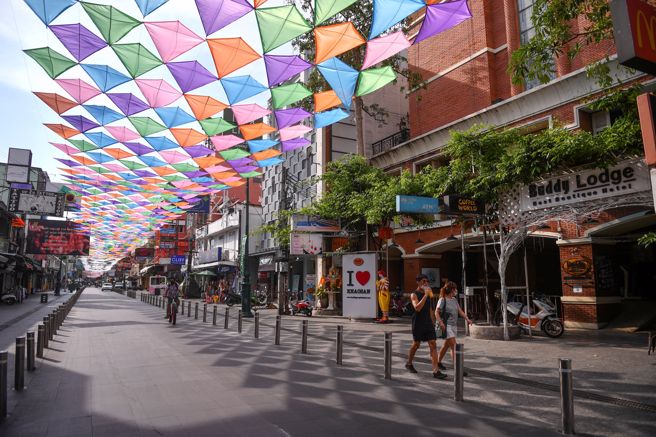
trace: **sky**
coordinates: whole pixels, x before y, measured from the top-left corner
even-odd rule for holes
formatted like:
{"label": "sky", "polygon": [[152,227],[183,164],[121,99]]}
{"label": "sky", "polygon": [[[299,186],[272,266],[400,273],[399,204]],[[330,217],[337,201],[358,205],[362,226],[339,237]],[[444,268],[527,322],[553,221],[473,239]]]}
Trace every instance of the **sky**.
{"label": "sky", "polygon": [[[72,59],[68,52],[22,0],[1,0],[0,5],[0,106],[0,162],[6,162],[9,147],[28,148],[33,151],[33,165],[46,170],[54,181],[62,181],[57,177],[59,164],[53,157],[67,157],[47,142],[65,142],[42,123],[63,123],[62,119],[31,92],[54,92],[69,97],[33,60],[23,53],[24,49],[48,46]],[[199,35],[205,35],[193,0],[170,0],[147,17],[145,21],[162,21],[179,20]],[[256,29],[257,24],[252,13],[211,36],[215,37],[241,36],[255,49],[261,53],[258,31],[244,33],[244,29]],[[98,31],[80,5],[74,5],[50,24],[62,24],[81,23],[99,36]],[[202,44],[176,60],[187,60],[196,59],[213,72],[214,67],[206,44]],[[157,53],[143,25],[139,26],[124,38],[120,43],[141,42],[155,54]],[[111,4],[129,15],[141,19],[141,13],[133,0],[93,0],[97,3]],[[106,48],[88,58],[84,62],[122,66],[110,49]],[[251,74],[262,83],[266,83],[266,77],[257,76],[262,70],[260,60],[240,71],[240,74]],[[199,95],[207,93],[222,100],[223,92],[216,83],[197,89]],[[89,83],[93,83],[78,66],[62,74],[59,78],[81,78]],[[171,77],[163,76],[162,71],[169,74],[165,67],[157,67],[151,78],[164,78],[175,83]],[[130,92],[138,89],[132,84],[125,84],[111,91]],[[275,6],[283,4],[284,0],[270,0],[266,6]],[[90,104],[104,104],[110,100],[100,101],[90,100]],[[289,53],[290,47],[281,47],[282,52]],[[89,115],[74,109],[70,113],[79,114]],[[261,103],[256,100],[247,100],[242,103]],[[149,78],[149,72],[142,78]]]}

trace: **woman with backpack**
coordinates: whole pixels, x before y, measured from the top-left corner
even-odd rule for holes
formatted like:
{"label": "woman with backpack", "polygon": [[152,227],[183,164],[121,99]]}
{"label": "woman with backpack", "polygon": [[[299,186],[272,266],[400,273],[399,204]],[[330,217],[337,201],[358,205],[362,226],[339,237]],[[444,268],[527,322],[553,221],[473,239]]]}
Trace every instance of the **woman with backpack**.
{"label": "woman with backpack", "polygon": [[449,348],[451,351],[452,362],[455,364],[455,349],[457,334],[457,329],[458,315],[462,316],[468,324],[472,325],[472,322],[461,309],[456,298],[457,294],[457,286],[453,281],[447,281],[440,291],[440,297],[435,312],[436,323],[442,332],[442,336],[445,340],[438,354],[438,368],[441,370],[446,370],[445,366],[441,362]]}

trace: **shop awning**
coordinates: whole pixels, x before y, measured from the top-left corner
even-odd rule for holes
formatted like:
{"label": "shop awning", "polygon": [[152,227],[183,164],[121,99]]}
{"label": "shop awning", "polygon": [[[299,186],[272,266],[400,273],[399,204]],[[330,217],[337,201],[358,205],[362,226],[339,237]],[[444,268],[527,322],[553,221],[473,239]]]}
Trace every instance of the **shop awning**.
{"label": "shop awning", "polygon": [[147,274],[151,271],[155,269],[158,266],[154,265],[150,265],[143,268],[139,271],[139,275],[143,276],[143,275]]}

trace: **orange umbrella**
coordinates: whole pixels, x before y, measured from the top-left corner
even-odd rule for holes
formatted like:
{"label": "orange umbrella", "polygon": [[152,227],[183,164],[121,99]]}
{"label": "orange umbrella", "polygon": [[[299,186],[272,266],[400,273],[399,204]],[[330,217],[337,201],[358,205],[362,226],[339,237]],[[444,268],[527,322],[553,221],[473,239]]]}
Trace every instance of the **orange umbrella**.
{"label": "orange umbrella", "polygon": [[355,28],[351,22],[344,22],[315,28],[314,32],[316,47],[315,64],[319,64],[330,58],[337,56],[361,45],[367,42]]}
{"label": "orange umbrella", "polygon": [[209,156],[205,157],[192,159],[202,168],[205,169],[219,164],[225,161],[224,160],[224,159],[214,156]]}
{"label": "orange umbrella", "polygon": [[131,152],[118,148],[115,147],[111,148],[112,147],[103,149],[104,152],[117,159],[123,159],[129,157],[135,156],[135,154]]}
{"label": "orange umbrella", "polygon": [[196,118],[202,120],[210,117],[222,111],[229,105],[227,105],[211,97],[199,95],[185,94],[184,96]]}
{"label": "orange umbrella", "polygon": [[252,154],[252,158],[256,160],[256,161],[260,161],[272,158],[277,156],[281,154],[281,152],[275,149],[268,149],[263,151],[255,153]]}
{"label": "orange umbrella", "polygon": [[86,166],[91,165],[98,164],[97,162],[90,158],[82,156],[71,156],[71,158],[77,161],[81,164]]}
{"label": "orange umbrella", "polygon": [[264,123],[258,123],[245,125],[240,126],[240,130],[245,141],[252,140],[261,137],[266,134],[274,132],[276,129]]}
{"label": "orange umbrella", "polygon": [[[164,166],[160,167],[156,167],[150,169],[160,176],[166,176],[177,173],[177,170]],[[142,193],[142,195],[146,196],[146,193]]]}
{"label": "orange umbrella", "polygon": [[219,79],[231,73],[262,57],[246,43],[241,37],[236,38],[230,38],[208,39],[207,42],[215,64]]}

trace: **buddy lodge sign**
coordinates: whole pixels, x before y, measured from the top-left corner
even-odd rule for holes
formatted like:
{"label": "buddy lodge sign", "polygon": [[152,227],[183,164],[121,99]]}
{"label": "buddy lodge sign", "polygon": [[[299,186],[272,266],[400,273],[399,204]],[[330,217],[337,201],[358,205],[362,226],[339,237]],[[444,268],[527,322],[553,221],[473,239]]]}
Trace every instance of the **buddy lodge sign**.
{"label": "buddy lodge sign", "polygon": [[595,200],[617,196],[624,196],[652,190],[648,168],[643,160],[634,160],[626,161],[606,169],[599,169],[585,170],[575,173],[560,175],[520,187],[520,210],[524,212]]}

